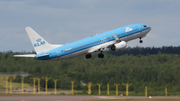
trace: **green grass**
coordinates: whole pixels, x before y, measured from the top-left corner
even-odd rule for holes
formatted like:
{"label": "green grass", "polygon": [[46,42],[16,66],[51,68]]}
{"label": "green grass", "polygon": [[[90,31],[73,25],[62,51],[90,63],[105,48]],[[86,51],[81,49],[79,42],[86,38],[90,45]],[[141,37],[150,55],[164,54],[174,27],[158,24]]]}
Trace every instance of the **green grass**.
{"label": "green grass", "polygon": [[2,93],[0,93],[0,96],[44,96],[42,95],[47,96],[50,94],[47,95],[45,94],[21,94],[17,93],[19,94],[14,93],[10,94]]}
{"label": "green grass", "polygon": [[[165,91],[163,90],[156,91],[154,90],[149,90],[148,92],[148,96],[165,96]],[[145,96],[145,92],[142,91],[140,92],[129,91],[129,94],[127,95],[132,96]],[[180,93],[176,91],[168,91],[168,96],[176,96],[180,95]],[[81,91],[83,92],[78,92],[74,94],[76,95],[88,95],[87,92],[88,91]],[[98,95],[98,90],[91,90],[91,95]],[[126,91],[118,91],[118,96],[121,94],[123,94],[123,96],[126,96]],[[109,95],[112,96],[116,95],[116,91],[109,91]],[[101,95],[107,95],[107,91],[101,91]]]}
{"label": "green grass", "polygon": [[[0,75],[0,91],[2,91],[6,89],[6,77],[11,78],[9,77],[13,78],[16,78],[16,76],[14,75]],[[20,83],[16,83],[12,82],[12,89],[18,88],[22,88],[22,84]],[[25,82],[24,87],[25,88],[32,88],[34,87],[30,86],[30,84],[26,84]],[[8,89],[10,86],[10,82],[8,82]]]}
{"label": "green grass", "polygon": [[[16,76],[14,75],[0,75],[0,93],[6,90],[6,77],[16,78]],[[152,88],[148,88],[148,96],[165,96],[165,92],[164,90],[160,90],[156,91]],[[129,91],[129,96],[145,96],[145,92],[143,91],[137,91],[139,92],[135,91],[137,92],[133,91]],[[87,92],[88,91],[82,90],[74,90],[74,94],[77,95],[88,95]],[[22,84],[20,83],[18,83],[12,82],[12,89],[20,89],[22,88]],[[170,89],[168,89],[168,96],[176,95],[180,95],[180,92],[178,92],[174,90],[174,91]],[[57,92],[61,92],[62,94],[65,93],[68,95],[72,94],[71,93],[71,90],[63,90],[57,89]],[[98,95],[98,90],[95,90],[91,89],[92,92],[91,95]],[[24,88],[32,88],[34,87],[29,85],[31,84],[24,84]],[[125,91],[124,91],[118,91],[118,95],[123,94],[125,97],[126,93]],[[113,92],[111,89],[110,94],[111,96],[114,95],[112,96],[116,95],[116,91],[114,90]],[[107,91],[101,91],[101,95],[107,95]],[[49,92],[53,92],[54,90],[54,88],[48,88],[48,89]],[[44,91],[45,89],[46,88],[41,88],[41,91]],[[10,82],[8,82],[8,89],[10,86]]]}

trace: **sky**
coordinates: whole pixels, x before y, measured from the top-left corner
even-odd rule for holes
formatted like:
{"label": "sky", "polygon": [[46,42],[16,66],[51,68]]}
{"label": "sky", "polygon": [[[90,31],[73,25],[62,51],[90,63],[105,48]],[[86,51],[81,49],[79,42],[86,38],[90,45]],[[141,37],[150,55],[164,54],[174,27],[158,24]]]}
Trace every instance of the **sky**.
{"label": "sky", "polygon": [[127,47],[137,47],[135,46],[144,47],[151,47],[174,46],[180,46],[180,12],[180,0],[0,0],[0,52],[6,51],[21,52],[23,51],[30,52],[34,50],[33,47],[25,30],[25,27],[31,27],[47,41],[52,44],[64,44],[79,40],[90,36],[108,31],[114,29],[128,25],[133,24],[141,23],[151,27],[151,30],[143,40],[144,41],[141,45],[139,42],[139,39],[134,40],[127,43]]}

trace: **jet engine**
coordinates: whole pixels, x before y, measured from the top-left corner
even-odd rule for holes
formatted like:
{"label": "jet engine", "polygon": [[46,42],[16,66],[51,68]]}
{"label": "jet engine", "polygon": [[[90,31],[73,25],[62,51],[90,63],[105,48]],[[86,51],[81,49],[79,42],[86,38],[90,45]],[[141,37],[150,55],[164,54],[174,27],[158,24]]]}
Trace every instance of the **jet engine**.
{"label": "jet engine", "polygon": [[127,45],[125,41],[121,41],[120,43],[114,44],[111,48],[112,51],[117,51],[121,49],[126,47]]}

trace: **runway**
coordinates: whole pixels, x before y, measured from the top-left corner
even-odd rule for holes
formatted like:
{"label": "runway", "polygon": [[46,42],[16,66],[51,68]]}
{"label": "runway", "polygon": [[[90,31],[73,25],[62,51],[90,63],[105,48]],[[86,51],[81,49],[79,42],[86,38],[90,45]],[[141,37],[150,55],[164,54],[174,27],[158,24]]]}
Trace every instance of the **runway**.
{"label": "runway", "polygon": [[[147,97],[143,96],[73,96],[59,95],[61,96],[55,95],[50,95],[48,96],[0,96],[0,101],[80,101],[91,100],[95,99],[93,100],[100,99],[147,99]],[[178,96],[167,96],[169,97],[161,96],[152,96],[152,99],[167,99],[165,98],[172,99],[180,99],[180,97]]]}

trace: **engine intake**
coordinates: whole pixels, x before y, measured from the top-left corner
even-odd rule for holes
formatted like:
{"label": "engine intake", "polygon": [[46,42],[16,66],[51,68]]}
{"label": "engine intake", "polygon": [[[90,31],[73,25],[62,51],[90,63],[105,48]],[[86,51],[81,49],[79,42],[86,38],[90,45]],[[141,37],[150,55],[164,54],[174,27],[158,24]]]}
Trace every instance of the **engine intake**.
{"label": "engine intake", "polygon": [[121,41],[120,43],[114,44],[111,48],[112,51],[117,51],[126,47],[127,45],[125,41]]}

